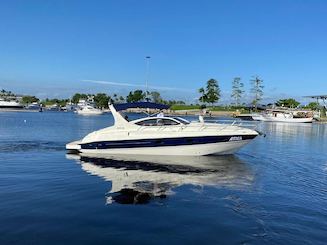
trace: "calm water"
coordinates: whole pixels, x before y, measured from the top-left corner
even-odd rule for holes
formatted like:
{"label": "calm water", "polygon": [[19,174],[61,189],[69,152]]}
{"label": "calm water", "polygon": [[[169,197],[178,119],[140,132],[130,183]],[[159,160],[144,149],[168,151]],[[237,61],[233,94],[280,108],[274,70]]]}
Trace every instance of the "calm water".
{"label": "calm water", "polygon": [[65,155],[64,143],[80,138],[89,132],[112,124],[111,115],[88,117],[79,116],[72,113],[0,113],[0,244],[111,244],[115,243],[170,244],[178,243],[233,244],[327,244],[327,125],[263,123],[258,126],[267,134],[266,138],[260,137],[233,156],[217,157],[190,157],[167,158],[162,157],[132,158],[125,157],[100,159],[84,156]]}

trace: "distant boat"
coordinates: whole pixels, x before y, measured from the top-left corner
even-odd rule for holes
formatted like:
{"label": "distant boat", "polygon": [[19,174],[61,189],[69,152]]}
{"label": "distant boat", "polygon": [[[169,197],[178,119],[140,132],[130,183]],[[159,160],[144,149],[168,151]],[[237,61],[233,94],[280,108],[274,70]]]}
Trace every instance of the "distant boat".
{"label": "distant boat", "polygon": [[56,104],[52,104],[54,105],[50,105],[46,106],[46,110],[51,111],[60,111],[60,106]]}
{"label": "distant boat", "polygon": [[38,102],[34,102],[26,106],[26,108],[27,110],[40,111],[42,110],[41,106]]}
{"label": "distant boat", "polygon": [[76,114],[85,115],[99,115],[103,114],[103,111],[99,109],[92,107],[94,106],[88,105],[86,105],[82,107],[76,111],[78,113]]}
{"label": "distant boat", "polygon": [[23,109],[24,106],[19,102],[15,100],[5,100],[2,98],[0,98],[0,109]]}
{"label": "distant boat", "polygon": [[63,109],[63,110],[68,111],[75,111],[77,108],[77,106],[71,102],[67,102],[69,103],[66,103],[66,105]]}
{"label": "distant boat", "polygon": [[310,111],[300,111],[284,109],[268,109],[264,112],[259,114],[252,114],[253,121],[254,120],[258,121],[277,122],[300,123],[312,123],[313,121],[313,113]]}
{"label": "distant boat", "polygon": [[76,113],[82,115],[99,115],[103,114],[103,111],[99,109],[96,108],[96,105],[94,101],[94,96],[90,96],[86,99],[80,99],[77,105]]}

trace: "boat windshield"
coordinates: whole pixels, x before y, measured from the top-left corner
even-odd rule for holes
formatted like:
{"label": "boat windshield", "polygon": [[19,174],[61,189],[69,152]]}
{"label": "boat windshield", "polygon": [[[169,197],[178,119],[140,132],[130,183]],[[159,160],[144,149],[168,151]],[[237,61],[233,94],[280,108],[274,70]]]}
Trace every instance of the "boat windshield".
{"label": "boat windshield", "polygon": [[166,126],[179,125],[180,123],[174,120],[167,118],[155,118],[151,119],[146,119],[138,122],[135,124],[142,126]]}

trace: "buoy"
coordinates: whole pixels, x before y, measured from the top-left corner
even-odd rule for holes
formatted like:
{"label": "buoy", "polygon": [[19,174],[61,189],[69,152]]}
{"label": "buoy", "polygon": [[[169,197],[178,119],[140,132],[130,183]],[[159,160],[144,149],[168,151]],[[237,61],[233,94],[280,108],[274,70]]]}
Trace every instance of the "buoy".
{"label": "buoy", "polygon": [[25,119],[24,122],[25,123],[28,121]]}

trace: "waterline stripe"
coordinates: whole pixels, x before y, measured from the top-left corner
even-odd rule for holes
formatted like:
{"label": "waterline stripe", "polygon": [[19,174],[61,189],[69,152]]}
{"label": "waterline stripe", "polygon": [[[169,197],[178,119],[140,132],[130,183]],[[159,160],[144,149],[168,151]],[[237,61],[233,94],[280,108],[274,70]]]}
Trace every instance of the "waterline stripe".
{"label": "waterline stripe", "polygon": [[205,144],[212,143],[216,143],[234,141],[249,140],[254,138],[258,135],[232,135],[228,136],[209,136],[191,137],[171,138],[149,139],[130,140],[112,141],[103,141],[81,144],[81,149],[108,149],[125,148],[148,147],[176,146],[187,145]]}

